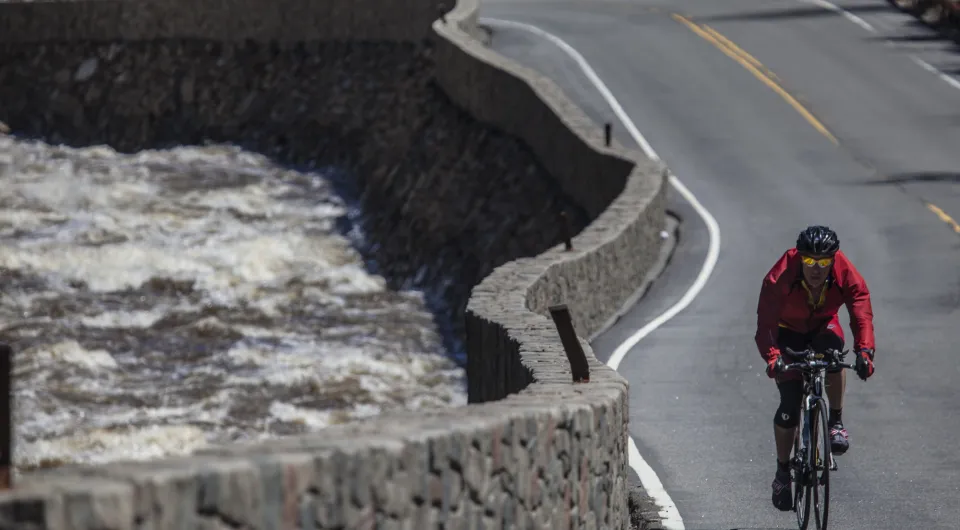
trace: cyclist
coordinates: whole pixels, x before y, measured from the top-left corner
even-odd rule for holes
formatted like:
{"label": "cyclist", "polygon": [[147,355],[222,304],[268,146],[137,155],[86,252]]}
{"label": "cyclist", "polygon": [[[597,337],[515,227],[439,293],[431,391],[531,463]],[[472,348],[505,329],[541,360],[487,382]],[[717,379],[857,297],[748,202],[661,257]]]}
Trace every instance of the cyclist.
{"label": "cyclist", "polygon": [[[774,419],[774,430],[778,465],[773,485],[773,505],[784,512],[793,508],[790,484],[789,460],[802,399],[802,375],[795,371],[779,373],[781,367],[791,361],[782,359],[781,350],[787,347],[796,352],[810,348],[820,353],[828,349],[843,350],[844,336],[838,317],[839,308],[845,304],[850,314],[850,326],[853,333],[856,356],[856,373],[864,381],[874,373],[874,340],[873,315],[870,294],[864,279],[840,249],[836,232],[824,226],[811,226],[800,232],[795,246],[784,253],[764,277],[759,297],[757,327],[755,339],[761,355],[767,364],[766,372],[769,378],[775,378],[780,395],[780,403]],[[844,370],[832,370],[827,375],[827,393],[830,405],[829,418],[832,451],[840,456],[849,448],[848,434],[841,420],[841,415],[846,379]]]}

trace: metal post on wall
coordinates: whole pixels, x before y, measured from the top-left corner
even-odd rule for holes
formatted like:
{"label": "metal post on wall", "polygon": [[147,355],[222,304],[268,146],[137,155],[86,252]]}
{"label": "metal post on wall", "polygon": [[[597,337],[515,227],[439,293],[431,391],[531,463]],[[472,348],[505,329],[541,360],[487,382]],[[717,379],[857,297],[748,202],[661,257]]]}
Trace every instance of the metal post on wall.
{"label": "metal post on wall", "polygon": [[437,3],[437,8],[439,11],[439,17],[442,23],[447,25],[446,14],[449,10],[445,2]]}
{"label": "metal post on wall", "polygon": [[13,423],[14,401],[12,384],[13,350],[8,344],[0,344],[0,401],[0,451],[0,491],[13,488],[12,470],[13,462]]}
{"label": "metal post on wall", "polygon": [[571,237],[571,231],[569,218],[565,211],[560,211],[559,218],[561,236],[564,242],[566,252],[567,251],[571,251],[573,248]]}
{"label": "metal post on wall", "polygon": [[571,368],[573,383],[579,383],[589,382],[589,366],[583,349],[577,337],[569,310],[565,304],[548,307],[551,315],[556,326],[568,360]]}

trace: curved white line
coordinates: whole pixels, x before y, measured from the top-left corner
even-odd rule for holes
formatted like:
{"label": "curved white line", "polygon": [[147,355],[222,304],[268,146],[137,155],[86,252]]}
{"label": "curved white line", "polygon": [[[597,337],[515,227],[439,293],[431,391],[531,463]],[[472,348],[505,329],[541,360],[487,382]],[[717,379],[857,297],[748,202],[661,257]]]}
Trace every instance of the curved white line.
{"label": "curved white line", "polygon": [[[720,244],[719,226],[713,217],[675,175],[670,174],[669,181],[680,194],[693,206],[708,228],[710,240],[706,259],[696,279],[682,298],[671,308],[637,331],[615,350],[606,364],[616,370],[627,353],[644,337],[688,306],[702,289],[718,261]],[[483,21],[519,29],[535,34],[555,44],[574,60],[598,90],[634,140],[649,158],[660,162],[660,158],[640,132],[609,89],[579,52],[560,38],[533,25],[514,21],[482,17]],[[639,453],[632,435],[629,439],[628,454],[630,466],[637,472],[646,491],[661,508],[660,514],[664,528],[670,530],[684,530],[684,524],[675,505],[656,474]]]}

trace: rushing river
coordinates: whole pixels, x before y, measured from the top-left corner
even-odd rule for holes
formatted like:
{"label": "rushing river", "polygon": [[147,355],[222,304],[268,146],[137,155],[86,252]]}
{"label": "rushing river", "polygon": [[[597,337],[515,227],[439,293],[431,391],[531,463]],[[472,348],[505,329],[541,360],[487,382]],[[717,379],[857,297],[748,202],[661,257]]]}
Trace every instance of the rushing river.
{"label": "rushing river", "polygon": [[15,347],[16,464],[25,469],[62,463],[154,458],[188,452],[208,444],[260,439],[307,431],[389,410],[464,404],[463,372],[444,355],[442,340],[420,293],[388,291],[382,278],[366,272],[363,261],[335,224],[351,208],[337,197],[323,171],[301,172],[277,166],[265,157],[230,146],[186,147],[125,155],[103,146],[74,149],[0,135],[0,339]]}

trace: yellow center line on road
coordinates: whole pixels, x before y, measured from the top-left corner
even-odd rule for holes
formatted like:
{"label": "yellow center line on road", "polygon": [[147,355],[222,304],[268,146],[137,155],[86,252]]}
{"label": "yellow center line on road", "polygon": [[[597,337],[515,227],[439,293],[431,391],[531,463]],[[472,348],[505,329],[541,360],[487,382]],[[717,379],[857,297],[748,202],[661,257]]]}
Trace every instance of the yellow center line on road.
{"label": "yellow center line on road", "polygon": [[779,80],[776,75],[771,72],[758,60],[724,36],[712,28],[704,24],[698,26],[723,44],[732,51],[737,54],[742,58],[746,60],[759,70],[763,71],[765,75],[771,78]]}
{"label": "yellow center line on road", "polygon": [[685,25],[692,31],[715,46],[721,51],[737,62],[784,99],[789,104],[811,124],[816,130],[829,139],[835,144],[839,146],[839,141],[816,117],[791,95],[773,78],[777,77],[766,68],[758,60],[711,28],[700,25],[679,14],[672,14],[672,18]]}
{"label": "yellow center line on road", "polygon": [[[779,95],[810,123],[815,129],[829,139],[835,144],[839,145],[837,138],[808,110],[782,87],[777,76],[767,68],[757,59],[717,31],[708,26],[696,23],[680,14],[672,13],[672,18],[683,24],[696,34],[712,44],[721,51],[737,62]],[[932,203],[926,202],[926,207],[960,235],[960,224],[943,210]]]}
{"label": "yellow center line on road", "polygon": [[939,217],[942,221],[951,226],[954,231],[958,234],[960,234],[960,224],[956,221],[943,210],[935,205],[931,203],[927,202],[926,207]]}

